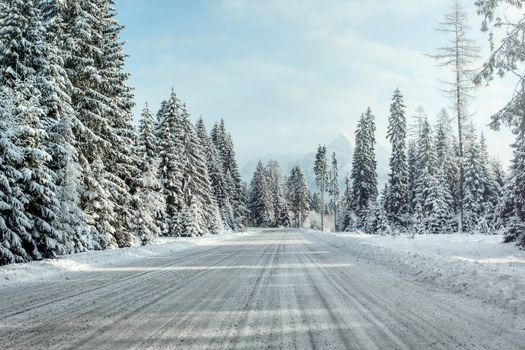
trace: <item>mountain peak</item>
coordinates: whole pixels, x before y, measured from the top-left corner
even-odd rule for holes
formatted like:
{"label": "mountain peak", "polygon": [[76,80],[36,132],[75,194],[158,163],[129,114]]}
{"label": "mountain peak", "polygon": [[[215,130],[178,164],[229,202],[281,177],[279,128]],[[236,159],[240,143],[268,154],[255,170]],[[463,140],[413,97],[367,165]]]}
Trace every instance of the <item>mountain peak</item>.
{"label": "mountain peak", "polygon": [[340,132],[336,138],[329,144],[332,145],[345,145],[351,147],[352,147],[353,144],[349,135],[344,132]]}

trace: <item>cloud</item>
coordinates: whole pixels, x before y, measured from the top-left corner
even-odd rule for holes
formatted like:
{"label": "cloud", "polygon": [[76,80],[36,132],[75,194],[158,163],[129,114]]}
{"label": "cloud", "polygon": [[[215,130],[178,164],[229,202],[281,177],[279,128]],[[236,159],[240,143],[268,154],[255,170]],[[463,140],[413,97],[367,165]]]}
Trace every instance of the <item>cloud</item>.
{"label": "cloud", "polygon": [[[433,29],[449,5],[449,0],[424,0],[424,7],[421,0],[266,0],[220,0],[206,3],[209,8],[198,16],[199,24],[174,30],[163,28],[163,35],[147,36],[139,47],[149,59],[135,60],[134,79],[138,86],[138,96],[159,102],[171,85],[175,86],[194,114],[203,114],[213,120],[223,116],[232,130],[242,162],[269,153],[300,152],[331,141],[341,130],[352,134],[358,117],[370,105],[377,117],[379,142],[386,146],[385,133],[390,100],[393,90],[399,86],[405,95],[409,114],[422,104],[431,118],[448,103],[439,90],[438,76],[444,75],[423,53],[432,52],[442,38]],[[509,93],[509,83],[497,81],[492,87],[481,90],[473,109],[480,111],[475,117],[480,126],[489,123],[489,115],[505,102]],[[501,134],[486,131],[492,151],[501,153],[504,160],[510,157],[508,141],[501,141]],[[479,23],[471,3],[468,9],[473,18],[473,33],[477,33]]]}

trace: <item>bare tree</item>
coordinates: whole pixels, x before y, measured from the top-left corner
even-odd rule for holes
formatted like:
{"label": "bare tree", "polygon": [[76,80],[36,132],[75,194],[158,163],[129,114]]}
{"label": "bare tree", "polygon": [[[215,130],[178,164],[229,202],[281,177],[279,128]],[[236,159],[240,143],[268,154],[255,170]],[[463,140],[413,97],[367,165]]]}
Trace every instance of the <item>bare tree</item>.
{"label": "bare tree", "polygon": [[479,58],[480,49],[473,40],[468,38],[467,33],[469,29],[467,15],[458,0],[455,0],[449,12],[445,14],[443,22],[440,22],[437,30],[450,35],[450,40],[447,46],[438,48],[437,53],[429,56],[439,61],[439,66],[449,68],[453,74],[453,78],[448,80],[441,80],[445,86],[442,90],[445,94],[453,103],[451,107],[454,110],[458,128],[458,144],[460,161],[459,163],[460,171],[459,196],[460,200],[459,207],[459,219],[458,228],[459,232],[463,232],[463,224],[464,212],[463,208],[464,190],[464,127],[469,116],[468,111],[468,104],[473,99],[472,91],[475,87],[473,80],[475,72],[471,67]]}

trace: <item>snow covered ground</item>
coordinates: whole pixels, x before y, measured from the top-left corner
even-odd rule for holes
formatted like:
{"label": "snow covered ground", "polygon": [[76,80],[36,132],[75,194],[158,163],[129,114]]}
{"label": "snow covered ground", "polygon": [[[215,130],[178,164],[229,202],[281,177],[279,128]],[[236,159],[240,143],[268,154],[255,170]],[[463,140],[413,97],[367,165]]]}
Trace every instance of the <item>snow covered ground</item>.
{"label": "snow covered ground", "polygon": [[514,246],[499,244],[500,236],[417,236],[414,240],[403,236],[396,238],[345,233],[327,233],[291,229],[287,230],[259,230],[202,238],[170,239],[151,246],[72,255],[57,260],[7,266],[0,269],[0,349],[216,349],[289,348],[312,349],[522,349],[525,342],[524,283],[525,255]]}
{"label": "snow covered ground", "polygon": [[201,237],[171,238],[164,237],[158,238],[156,243],[145,246],[99,251],[91,251],[59,257],[58,259],[50,259],[29,263],[0,266],[0,288],[4,287],[8,287],[19,283],[45,281],[53,278],[62,278],[73,272],[92,272],[114,265],[118,265],[142,259],[175,254],[179,251],[193,247],[244,236],[258,230],[252,230],[244,232],[231,232],[219,235]]}
{"label": "snow covered ground", "polygon": [[439,235],[417,235],[412,239],[407,235],[393,236],[382,236],[353,233],[327,233],[323,238],[327,243],[346,249],[349,254],[379,263],[405,275],[413,276],[417,281],[438,286],[453,292],[471,296],[509,309],[517,313],[525,314],[525,251],[520,250],[513,244],[502,244],[503,237],[499,235],[469,235],[461,234]]}

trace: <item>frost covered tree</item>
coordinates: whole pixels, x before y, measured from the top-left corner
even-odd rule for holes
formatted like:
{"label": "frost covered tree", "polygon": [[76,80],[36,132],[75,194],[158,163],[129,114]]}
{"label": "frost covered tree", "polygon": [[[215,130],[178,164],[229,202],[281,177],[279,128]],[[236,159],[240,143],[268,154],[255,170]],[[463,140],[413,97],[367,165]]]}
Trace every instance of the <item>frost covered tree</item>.
{"label": "frost covered tree", "polygon": [[427,212],[423,222],[426,232],[434,234],[447,233],[452,233],[454,214],[450,206],[451,200],[451,196],[447,186],[445,172],[443,168],[437,168],[435,174],[431,176],[429,184],[429,192],[423,207]]}
{"label": "frost covered tree", "polygon": [[296,227],[301,227],[306,216],[307,211],[310,210],[310,192],[308,188],[304,174],[299,166],[294,166],[287,181],[287,195],[290,208],[294,216]]}
{"label": "frost covered tree", "polygon": [[182,151],[181,138],[177,136],[177,131],[181,124],[181,112],[182,104],[178,98],[174,90],[172,90],[170,97],[164,107],[160,125],[158,127],[158,149],[160,157],[160,167],[159,172],[165,198],[166,208],[166,219],[167,235],[174,236],[179,233],[179,214],[183,208],[182,197],[182,175],[181,159],[183,156]]}
{"label": "frost covered tree", "polygon": [[[182,180],[181,184],[183,207],[191,207],[190,214],[195,214],[194,220],[198,221],[198,225],[201,230],[198,235],[204,235],[210,232],[218,233],[221,228],[221,220],[217,204],[214,198],[209,178],[204,150],[198,136],[189,114],[185,106],[183,104],[181,118],[176,135],[180,137],[181,153],[183,157],[179,158],[182,174]],[[179,233],[183,235],[195,235],[195,231],[188,232],[183,230]],[[185,219],[187,221],[187,215]]]}
{"label": "frost covered tree", "polygon": [[437,161],[431,129],[426,118],[423,122],[421,131],[417,147],[417,158],[414,166],[417,168],[417,177],[415,180],[415,203],[414,207],[419,209],[424,216],[428,216],[432,209],[432,203],[427,200],[432,190],[432,181],[435,174]]}
{"label": "frost covered tree", "polygon": [[214,125],[211,131],[211,138],[219,153],[222,164],[223,172],[228,196],[234,215],[234,226],[237,227],[247,214],[245,205],[240,201],[241,189],[241,179],[238,164],[236,159],[233,141],[230,133],[226,129],[224,120],[221,120],[220,122]]}
{"label": "frost covered tree", "polygon": [[324,199],[325,193],[327,189],[327,185],[329,180],[328,165],[326,150],[326,147],[320,145],[315,156],[314,168],[315,178],[316,183],[320,191],[320,201],[321,209],[320,213],[321,217],[321,231],[324,231],[324,227],[325,203]]}
{"label": "frost covered tree", "polygon": [[409,200],[409,178],[407,157],[406,150],[406,138],[407,134],[404,99],[399,89],[396,89],[391,103],[387,136],[392,146],[392,151],[390,159],[390,170],[388,184],[388,190],[385,200],[385,208],[389,221],[399,226],[404,226]]}
{"label": "frost covered tree", "polygon": [[[525,23],[525,16],[522,11],[523,5],[522,1],[499,0],[477,0],[476,4],[479,14],[483,19],[481,31],[490,33],[490,40],[491,52],[475,80],[476,84],[489,83],[497,76],[502,77],[506,75],[516,76],[517,81],[516,88],[508,103],[499,112],[492,116],[491,127],[497,130],[503,125],[510,127],[516,136],[516,140],[513,145],[514,155],[509,176],[500,202],[497,209],[500,219],[506,226],[505,241],[510,242],[517,242],[521,247],[525,247]],[[521,14],[516,18],[499,16],[509,7]],[[495,38],[502,37],[496,45]]]}
{"label": "frost covered tree", "polygon": [[66,244],[63,250],[67,253],[78,252],[93,248],[91,237],[85,225],[84,214],[80,206],[80,201],[82,193],[81,175],[81,169],[78,163],[78,152],[74,135],[73,128],[79,125],[71,100],[72,86],[64,66],[64,58],[68,56],[68,51],[63,44],[65,30],[62,15],[66,4],[58,0],[41,0],[38,4],[43,16],[45,31],[43,39],[46,43],[45,55],[48,63],[42,82],[46,82],[42,90],[42,104],[44,108],[44,116],[41,122],[48,136],[43,142],[45,148],[52,158],[48,165],[53,173],[60,210],[55,223],[56,229],[66,236]]}
{"label": "frost covered tree", "polygon": [[203,119],[199,118],[196,127],[197,135],[201,143],[205,155],[208,174],[213,195],[218,207],[222,223],[231,229],[235,229],[235,222],[233,210],[226,185],[221,159],[218,151],[215,145],[212,141],[206,130]]}
{"label": "frost covered tree", "polygon": [[338,209],[340,193],[339,182],[339,175],[338,164],[335,151],[334,153],[333,151],[331,161],[331,166],[329,170],[327,188],[328,188],[328,192],[332,197],[332,205],[334,216],[334,225],[335,225],[334,229],[337,233],[338,227],[337,223],[338,217]]}
{"label": "frost covered tree", "polygon": [[464,205],[464,228],[465,232],[476,232],[479,224],[484,220],[483,212],[484,196],[488,180],[484,171],[481,156],[481,151],[480,146],[474,135],[469,135],[467,139],[470,138],[465,156],[465,172]]}
{"label": "frost covered tree", "polygon": [[157,152],[157,143],[155,133],[155,123],[153,115],[147,104],[142,112],[139,127],[137,139],[136,155],[140,172],[138,179],[135,185],[133,196],[133,205],[136,212],[134,219],[134,229],[139,235],[142,244],[146,244],[154,240],[164,232],[164,218],[165,206],[164,197],[162,193],[162,185],[159,178],[159,160]]}
{"label": "frost covered tree", "polygon": [[268,175],[266,170],[261,161],[259,162],[250,185],[250,193],[248,205],[250,212],[251,222],[258,227],[271,227],[274,221],[275,211],[273,205],[273,199],[271,189],[268,180]]}
{"label": "frost covered tree", "polygon": [[341,213],[339,217],[338,226],[342,231],[346,232],[351,230],[353,225],[352,206],[352,188],[350,178],[345,176],[345,182],[344,189],[341,200],[341,208],[340,213]]}
{"label": "frost covered tree", "polygon": [[17,144],[14,115],[14,97],[12,92],[0,88],[0,265],[24,262],[41,257],[34,238],[31,233],[32,224],[30,215],[24,210],[27,202],[27,196],[24,192],[23,183],[24,174],[20,170],[24,157],[24,149]]}
{"label": "frost covered tree", "polygon": [[384,205],[377,201],[373,201],[375,202],[370,202],[365,214],[363,227],[366,233],[371,234],[378,234],[382,235],[391,234],[391,230],[386,213],[384,209]]}
{"label": "frost covered tree", "polygon": [[287,227],[289,224],[289,210],[284,188],[284,183],[280,169],[280,167],[277,161],[272,160],[268,162],[267,169],[267,173],[268,183],[270,187],[272,193],[274,212],[274,227]]}
{"label": "frost covered tree", "polygon": [[143,239],[135,232],[132,223],[137,214],[133,207],[132,190],[138,180],[140,171],[137,166],[138,163],[135,150],[136,130],[133,125],[132,109],[134,105],[134,96],[131,88],[128,84],[129,74],[124,69],[125,61],[128,55],[124,51],[124,44],[120,38],[120,34],[124,27],[118,23],[114,0],[104,0],[98,2],[99,20],[101,39],[99,47],[101,52],[99,66],[100,78],[103,82],[98,89],[105,97],[107,107],[103,114],[108,121],[110,129],[108,141],[110,146],[106,151],[104,160],[106,181],[108,190],[114,202],[115,217],[111,218],[111,223],[115,230],[114,236],[119,247],[130,246],[140,244]]}
{"label": "frost covered tree", "polygon": [[457,158],[454,143],[454,137],[451,125],[451,119],[446,109],[442,109],[439,113],[437,119],[437,124],[435,130],[435,144],[437,160],[437,169],[443,169],[445,176],[444,180],[452,197],[451,198],[452,201],[449,206],[453,212],[458,212],[460,203],[459,176],[459,159]]}
{"label": "frost covered tree", "polygon": [[53,79],[53,67],[51,46],[46,42],[44,18],[37,1],[8,0],[0,3],[0,22],[2,26],[0,33],[0,85],[5,92],[3,95],[12,100],[12,108],[8,109],[13,121],[13,142],[20,148],[23,157],[16,168],[20,173],[21,190],[25,196],[23,209],[31,224],[27,228],[29,234],[36,245],[37,249],[30,248],[32,258],[52,257],[56,254],[67,253],[65,233],[58,230],[57,217],[60,210],[58,199],[55,174],[50,168],[52,157],[49,151],[53,143],[49,140],[45,124],[52,114],[46,103],[55,98],[54,92],[60,88]]}
{"label": "frost covered tree", "polygon": [[361,116],[355,134],[355,147],[353,157],[351,176],[352,186],[353,209],[359,215],[366,211],[370,202],[375,202],[378,196],[377,181],[377,174],[376,170],[377,164],[375,158],[375,133],[376,129],[375,124],[374,117],[370,108],[368,108],[366,113]]}
{"label": "frost covered tree", "polygon": [[427,118],[427,114],[425,110],[422,106],[418,106],[411,116],[410,117],[409,121],[407,124],[407,136],[411,139],[416,139],[418,138],[421,131],[423,120]]}
{"label": "frost covered tree", "polygon": [[86,222],[95,240],[94,244],[100,248],[111,246],[128,246],[138,243],[130,224],[134,215],[132,208],[130,189],[138,173],[134,157],[134,129],[131,122],[131,108],[133,104],[131,90],[127,83],[128,76],[123,69],[126,56],[123,52],[123,45],[118,38],[122,27],[117,23],[113,1],[101,1],[95,0],[73,1],[55,3],[61,8],[57,13],[62,30],[56,44],[64,53],[64,67],[71,86],[71,103],[76,116],[72,123],[83,189],[80,203],[85,215]]}
{"label": "frost covered tree", "polygon": [[478,58],[480,49],[473,40],[468,37],[468,17],[462,6],[458,0],[454,0],[453,4],[449,12],[445,14],[445,18],[439,25],[438,30],[451,36],[448,46],[438,48],[438,53],[432,56],[439,62],[440,66],[450,68],[452,74],[452,78],[445,82],[444,92],[452,101],[457,123],[458,133],[459,169],[460,173],[459,186],[459,194],[460,198],[459,209],[459,217],[458,228],[459,232],[463,232],[464,207],[463,209],[464,189],[464,130],[468,116],[468,104],[472,97],[471,92],[474,87],[473,81],[474,71],[472,67]]}
{"label": "frost covered tree", "polygon": [[409,211],[411,214],[415,213],[415,209],[416,203],[415,199],[416,191],[416,187],[417,179],[419,175],[419,170],[417,167],[417,145],[416,140],[410,140],[408,144],[407,153],[407,158],[409,177],[409,199],[408,197],[409,205]]}

